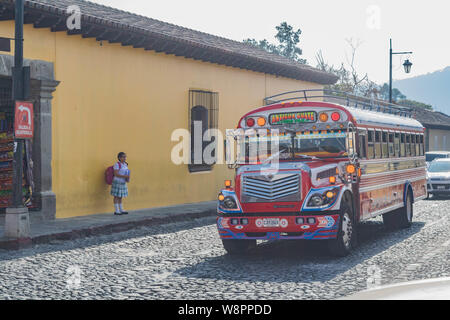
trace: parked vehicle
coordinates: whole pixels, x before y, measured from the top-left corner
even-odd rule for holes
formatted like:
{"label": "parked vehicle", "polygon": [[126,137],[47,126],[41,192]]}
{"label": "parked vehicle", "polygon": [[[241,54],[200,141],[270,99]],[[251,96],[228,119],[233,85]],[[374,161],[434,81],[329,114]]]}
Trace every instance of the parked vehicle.
{"label": "parked vehicle", "polygon": [[450,158],[443,158],[439,159],[433,160],[427,170],[427,188],[428,194],[433,195],[450,195]]}
{"label": "parked vehicle", "polygon": [[428,169],[429,165],[433,160],[443,158],[450,158],[450,152],[446,151],[433,151],[429,152],[426,152],[426,164]]}
{"label": "parked vehicle", "polygon": [[[231,254],[241,254],[255,246],[258,240],[298,239],[315,240],[327,240],[330,251],[339,257],[349,253],[356,243],[356,229],[359,222],[383,215],[384,224],[390,228],[410,227],[413,216],[413,202],[426,197],[426,175],[424,145],[424,127],[416,120],[401,114],[405,112],[404,108],[378,101],[368,100],[339,93],[333,96],[334,101],[344,101],[344,104],[325,102],[314,102],[316,90],[284,93],[267,99],[273,103],[248,113],[241,118],[233,135],[236,145],[235,179],[225,181],[225,188],[219,192],[217,225],[225,250]],[[304,100],[300,101],[296,98],[283,98],[298,93]],[[319,92],[322,99],[330,99],[330,93]],[[280,147],[272,149],[273,145]]]}

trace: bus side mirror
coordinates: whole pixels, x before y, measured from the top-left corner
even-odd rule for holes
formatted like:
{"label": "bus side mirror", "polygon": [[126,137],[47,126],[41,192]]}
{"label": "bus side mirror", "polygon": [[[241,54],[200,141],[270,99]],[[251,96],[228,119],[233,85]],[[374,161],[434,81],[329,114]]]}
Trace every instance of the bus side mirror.
{"label": "bus side mirror", "polygon": [[355,135],[356,129],[353,124],[354,123],[349,122],[347,130],[347,136],[346,141],[347,139],[347,145],[348,155],[352,163],[355,163],[358,156],[356,152],[355,139]]}
{"label": "bus side mirror", "polygon": [[237,136],[235,131],[233,130],[227,129],[226,133],[226,137],[224,141],[225,155],[225,161],[229,169],[235,169],[237,166],[237,161],[238,157],[237,152],[238,152],[237,147]]}

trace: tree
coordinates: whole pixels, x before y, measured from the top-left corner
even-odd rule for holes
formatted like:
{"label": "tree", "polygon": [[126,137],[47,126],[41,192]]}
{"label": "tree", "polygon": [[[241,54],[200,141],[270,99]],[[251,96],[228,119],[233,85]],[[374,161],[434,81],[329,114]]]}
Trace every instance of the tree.
{"label": "tree", "polygon": [[362,42],[358,40],[345,39],[351,50],[350,57],[346,55],[347,67],[343,62],[338,69],[332,65],[330,66],[323,57],[322,51],[320,51],[316,54],[317,68],[323,71],[334,74],[339,78],[336,84],[328,86],[327,88],[333,90],[361,96],[377,98],[379,88],[377,84],[369,79],[368,75],[360,76],[356,69],[356,53]]}
{"label": "tree", "polygon": [[[389,100],[389,85],[386,83],[384,83],[380,88],[380,98],[381,98],[387,101]],[[392,91],[392,98],[394,102],[395,102],[406,99],[406,96],[400,92],[401,91],[396,88],[393,88]]]}
{"label": "tree", "polygon": [[273,44],[266,40],[266,39],[258,41],[254,39],[247,39],[242,42],[253,46],[258,47],[268,52],[277,54],[288,58],[291,60],[304,64],[306,64],[306,60],[301,58],[302,52],[301,48],[297,47],[297,46],[300,41],[301,29],[295,31],[293,27],[287,24],[287,22],[283,22],[278,26],[276,27],[277,33],[274,37],[278,40],[279,44]]}
{"label": "tree", "polygon": [[[338,91],[370,98],[378,99],[388,101],[389,99],[389,86],[386,82],[381,86],[370,80],[367,74],[362,77],[359,75],[355,67],[355,62],[356,52],[360,44],[359,40],[356,44],[353,40],[349,39],[347,42],[351,48],[351,58],[347,58],[348,67],[343,63],[337,68],[327,63],[323,57],[321,49],[316,55],[317,68],[323,71],[334,74],[339,78],[336,84],[327,86],[327,89]],[[427,110],[433,110],[432,106],[424,103],[408,99],[401,91],[396,88],[393,88],[392,93],[393,102],[403,106],[414,108],[423,108]]]}

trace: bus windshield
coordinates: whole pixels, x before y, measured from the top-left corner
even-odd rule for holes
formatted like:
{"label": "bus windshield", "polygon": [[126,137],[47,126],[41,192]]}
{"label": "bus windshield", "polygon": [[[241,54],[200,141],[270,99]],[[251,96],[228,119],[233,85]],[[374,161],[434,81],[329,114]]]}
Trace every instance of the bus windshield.
{"label": "bus windshield", "polygon": [[307,158],[330,158],[348,156],[346,133],[324,132],[320,133],[316,133],[288,134],[282,134],[277,136],[253,137],[245,137],[245,141],[243,146],[241,146],[241,155],[240,159],[243,160],[245,154],[245,160],[255,161],[256,159],[260,160],[264,160],[273,155],[278,155],[280,160],[287,160]]}

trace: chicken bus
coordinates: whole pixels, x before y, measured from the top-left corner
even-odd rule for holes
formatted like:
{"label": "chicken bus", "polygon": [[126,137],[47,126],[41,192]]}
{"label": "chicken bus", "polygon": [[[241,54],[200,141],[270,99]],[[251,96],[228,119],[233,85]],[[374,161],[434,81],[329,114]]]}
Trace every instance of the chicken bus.
{"label": "chicken bus", "polygon": [[296,239],[326,241],[331,254],[344,257],[355,247],[358,223],[382,215],[384,225],[389,228],[406,228],[411,225],[413,217],[413,203],[427,197],[424,143],[424,127],[408,113],[406,108],[376,100],[317,90],[304,90],[280,94],[266,99],[266,105],[243,115],[233,133],[236,155],[233,165],[235,175],[233,180],[226,180],[225,185],[218,195],[217,222],[218,231],[225,250],[230,254],[242,254],[257,245],[257,240],[269,240]]}

